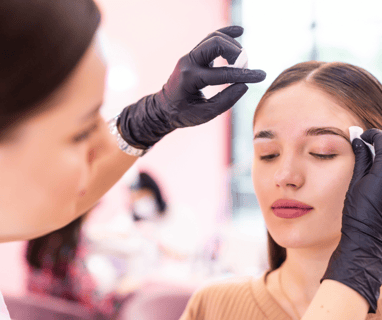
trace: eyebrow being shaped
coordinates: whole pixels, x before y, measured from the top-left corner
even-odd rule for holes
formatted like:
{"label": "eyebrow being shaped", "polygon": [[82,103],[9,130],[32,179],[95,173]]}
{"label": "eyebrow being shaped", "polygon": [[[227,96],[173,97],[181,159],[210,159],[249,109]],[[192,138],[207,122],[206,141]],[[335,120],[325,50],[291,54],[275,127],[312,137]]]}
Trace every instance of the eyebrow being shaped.
{"label": "eyebrow being shaped", "polygon": [[103,103],[102,101],[100,104],[96,106],[97,107],[85,115],[81,118],[81,122],[84,122],[90,118],[94,117],[100,109],[102,107]]}
{"label": "eyebrow being shaped", "polygon": [[[306,136],[310,136],[331,135],[337,135],[342,137],[351,144],[350,137],[345,134],[345,132],[338,128],[334,127],[310,127],[304,131],[304,135]],[[277,138],[277,134],[274,131],[270,130],[262,130],[264,131],[260,131],[254,136],[254,140],[258,138],[265,138],[272,139]]]}

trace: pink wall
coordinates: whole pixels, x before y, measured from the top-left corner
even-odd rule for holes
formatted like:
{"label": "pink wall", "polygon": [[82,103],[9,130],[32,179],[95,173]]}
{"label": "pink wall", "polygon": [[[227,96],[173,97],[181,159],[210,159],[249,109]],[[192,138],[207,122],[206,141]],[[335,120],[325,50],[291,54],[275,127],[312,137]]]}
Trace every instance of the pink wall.
{"label": "pink wall", "polygon": [[[124,106],[137,100],[144,95],[158,91],[167,80],[179,58],[187,53],[209,33],[214,30],[228,25],[229,7],[226,0],[194,0],[190,1],[168,0],[157,1],[153,0],[97,0],[103,12],[103,30],[109,40],[119,46],[112,59],[129,59],[132,69],[137,75],[137,84],[130,90],[123,92],[113,92],[108,88],[105,108],[120,110]],[[147,169],[160,181],[166,191],[167,198],[190,207],[201,221],[201,232],[208,231],[219,210],[228,197],[227,190],[226,170],[228,162],[229,134],[229,114],[227,113],[206,124],[197,127],[178,130],[167,136],[137,163],[138,168]],[[22,260],[23,242],[0,244],[0,255],[2,259],[0,266],[0,291],[18,293],[24,289],[25,275]],[[122,195],[118,189],[123,186],[121,182],[109,191],[106,198],[115,200]],[[208,96],[217,92],[215,88],[207,91]]]}

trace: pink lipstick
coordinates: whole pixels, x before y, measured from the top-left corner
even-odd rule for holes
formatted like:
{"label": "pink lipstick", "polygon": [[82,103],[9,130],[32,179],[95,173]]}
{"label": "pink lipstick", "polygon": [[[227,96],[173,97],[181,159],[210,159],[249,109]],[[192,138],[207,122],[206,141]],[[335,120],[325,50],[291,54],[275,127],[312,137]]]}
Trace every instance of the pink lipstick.
{"label": "pink lipstick", "polygon": [[271,207],[272,210],[277,217],[289,219],[294,218],[296,218],[304,215],[311,211],[314,208],[304,203],[300,202],[296,200],[288,199],[279,199],[272,204]]}

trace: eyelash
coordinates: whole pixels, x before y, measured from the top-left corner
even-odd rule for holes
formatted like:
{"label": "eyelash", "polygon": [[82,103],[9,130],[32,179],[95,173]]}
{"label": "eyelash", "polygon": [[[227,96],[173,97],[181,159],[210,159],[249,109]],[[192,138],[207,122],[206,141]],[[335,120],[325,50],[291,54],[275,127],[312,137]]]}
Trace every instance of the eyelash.
{"label": "eyelash", "polygon": [[[329,160],[334,158],[338,155],[336,154],[326,155],[310,153],[312,155],[316,157],[320,160]],[[263,160],[269,162],[273,160],[277,155],[271,154],[273,155],[262,156],[261,155],[260,160]]]}
{"label": "eyelash", "polygon": [[87,130],[84,131],[78,135],[73,139],[74,143],[79,143],[84,141],[87,140],[94,131],[97,130],[98,126],[98,122],[97,124],[95,124]]}

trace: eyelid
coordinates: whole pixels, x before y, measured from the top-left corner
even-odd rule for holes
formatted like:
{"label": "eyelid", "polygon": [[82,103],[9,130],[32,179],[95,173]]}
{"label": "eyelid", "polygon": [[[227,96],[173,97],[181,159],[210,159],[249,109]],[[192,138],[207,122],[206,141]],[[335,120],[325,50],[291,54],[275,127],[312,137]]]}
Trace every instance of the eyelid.
{"label": "eyelid", "polygon": [[[315,157],[321,160],[329,160],[334,158],[339,155],[337,154],[326,154],[308,153]],[[270,161],[280,154],[268,154],[270,155],[260,156],[260,160],[269,161]]]}
{"label": "eyelid", "polygon": [[92,125],[92,126],[85,130],[81,132],[81,133],[74,137],[73,141],[75,142],[73,143],[79,143],[83,141],[84,141],[90,137],[90,134],[98,128],[98,122],[97,122]]}

